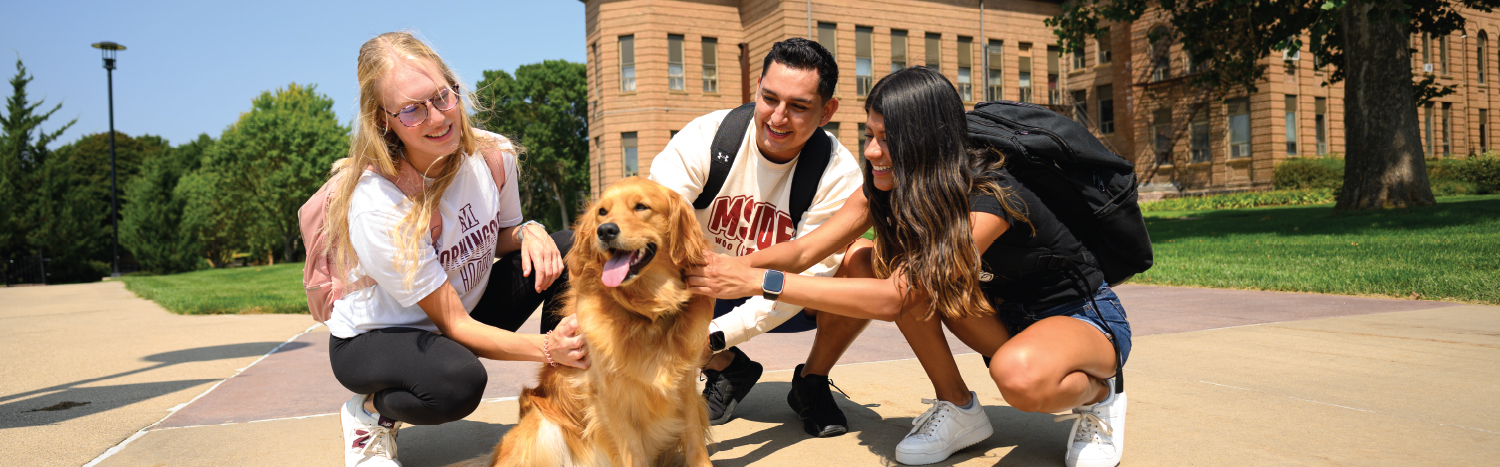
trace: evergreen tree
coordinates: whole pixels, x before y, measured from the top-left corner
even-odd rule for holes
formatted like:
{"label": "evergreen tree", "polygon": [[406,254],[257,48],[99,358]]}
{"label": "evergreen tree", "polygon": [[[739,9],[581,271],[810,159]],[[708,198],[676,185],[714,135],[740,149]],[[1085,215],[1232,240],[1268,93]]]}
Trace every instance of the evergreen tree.
{"label": "evergreen tree", "polygon": [[35,229],[38,219],[30,216],[27,207],[35,204],[37,188],[41,180],[40,173],[50,153],[47,146],[76,123],[76,118],[49,132],[40,126],[61,108],[61,102],[46,112],[38,112],[44,101],[30,102],[25,88],[32,79],[19,57],[16,63],[17,72],[9,81],[13,92],[6,101],[5,113],[0,116],[0,201],[0,243],[0,263],[9,264],[9,260],[32,255],[34,250],[27,240],[27,233]]}

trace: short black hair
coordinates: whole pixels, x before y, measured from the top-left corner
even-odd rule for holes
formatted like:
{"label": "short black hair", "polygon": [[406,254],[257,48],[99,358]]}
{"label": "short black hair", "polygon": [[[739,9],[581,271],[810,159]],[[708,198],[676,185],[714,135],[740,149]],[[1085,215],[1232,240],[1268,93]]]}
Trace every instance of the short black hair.
{"label": "short black hair", "polygon": [[761,77],[765,75],[773,61],[793,69],[806,70],[811,69],[817,71],[819,78],[818,93],[825,103],[831,100],[838,80],[838,66],[832,54],[817,42],[798,37],[794,37],[774,44],[764,60]]}

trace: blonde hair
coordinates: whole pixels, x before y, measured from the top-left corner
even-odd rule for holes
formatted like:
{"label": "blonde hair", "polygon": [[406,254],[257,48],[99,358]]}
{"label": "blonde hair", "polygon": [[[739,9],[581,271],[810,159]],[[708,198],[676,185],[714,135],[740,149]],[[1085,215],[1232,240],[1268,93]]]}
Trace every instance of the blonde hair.
{"label": "blonde hair", "polygon": [[[324,225],[326,242],[336,271],[348,271],[359,261],[348,236],[350,199],[365,167],[372,167],[383,173],[395,175],[404,146],[395,133],[388,130],[381,92],[382,82],[401,59],[412,58],[429,61],[437,67],[451,88],[461,83],[456,75],[430,47],[408,31],[383,33],[361,45],[357,61],[357,78],[360,90],[359,111],[354,123],[349,156],[336,162],[332,169],[332,175],[344,174],[333,191]],[[423,174],[434,179],[423,191],[407,198],[413,208],[394,228],[393,234],[398,250],[396,266],[404,274],[404,285],[409,288],[414,282],[422,236],[429,235],[427,227],[437,210],[442,195],[462,166],[462,160],[446,160],[453,158],[480,157],[480,144],[487,146],[494,144],[486,137],[483,142],[468,120],[469,107],[475,102],[471,91],[463,90],[455,117],[460,144],[453,154],[441,156],[433,163],[433,168],[441,168],[438,174]],[[347,277],[334,277],[339,281],[346,281]]]}

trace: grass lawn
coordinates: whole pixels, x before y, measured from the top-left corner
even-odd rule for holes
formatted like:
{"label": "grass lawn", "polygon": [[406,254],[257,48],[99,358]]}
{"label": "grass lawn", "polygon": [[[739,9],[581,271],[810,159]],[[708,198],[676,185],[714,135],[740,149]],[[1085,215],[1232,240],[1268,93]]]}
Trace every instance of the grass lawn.
{"label": "grass lawn", "polygon": [[1414,292],[1422,299],[1493,304],[1500,303],[1500,195],[1440,197],[1436,206],[1384,211],[1332,214],[1332,204],[1323,205],[1194,211],[1162,211],[1145,213],[1155,252],[1155,267],[1131,280],[1135,284],[1201,286],[1206,287],[1310,292],[1410,298]]}
{"label": "grass lawn", "polygon": [[162,276],[124,276],[123,280],[128,289],[143,298],[154,301],[171,312],[182,314],[286,313],[307,313],[306,299],[301,286],[302,263],[288,263],[271,266],[216,269]]}

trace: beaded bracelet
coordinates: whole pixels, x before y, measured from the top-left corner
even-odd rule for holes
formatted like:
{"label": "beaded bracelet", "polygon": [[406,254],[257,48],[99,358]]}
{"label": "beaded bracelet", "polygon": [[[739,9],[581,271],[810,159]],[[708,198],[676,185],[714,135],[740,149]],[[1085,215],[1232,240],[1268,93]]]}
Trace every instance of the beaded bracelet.
{"label": "beaded bracelet", "polygon": [[550,355],[549,341],[552,331],[548,331],[544,336],[543,343],[543,355],[545,360],[547,364],[553,367],[557,367],[558,365],[553,359]]}

